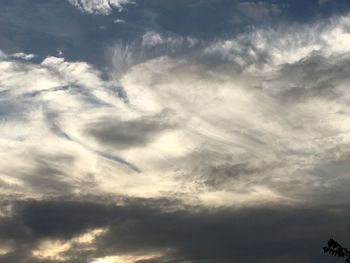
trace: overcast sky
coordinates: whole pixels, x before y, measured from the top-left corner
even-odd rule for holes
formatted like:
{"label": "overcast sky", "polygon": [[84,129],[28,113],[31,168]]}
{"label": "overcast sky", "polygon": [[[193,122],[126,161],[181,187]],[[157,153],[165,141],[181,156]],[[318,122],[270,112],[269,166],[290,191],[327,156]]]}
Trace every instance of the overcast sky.
{"label": "overcast sky", "polygon": [[345,246],[350,245],[350,0],[53,0],[0,0],[0,263],[305,263],[340,262],[337,258],[323,254],[321,247],[332,237]]}

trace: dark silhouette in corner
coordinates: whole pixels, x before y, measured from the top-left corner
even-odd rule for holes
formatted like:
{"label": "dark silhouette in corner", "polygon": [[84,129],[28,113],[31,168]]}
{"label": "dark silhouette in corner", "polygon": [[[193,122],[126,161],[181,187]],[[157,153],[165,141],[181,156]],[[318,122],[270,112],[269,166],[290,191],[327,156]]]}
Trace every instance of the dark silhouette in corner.
{"label": "dark silhouette in corner", "polygon": [[327,245],[322,248],[325,254],[326,253],[327,253],[333,256],[335,256],[346,259],[345,260],[345,262],[349,262],[350,263],[350,252],[347,248],[343,247],[337,242],[332,238],[327,242]]}

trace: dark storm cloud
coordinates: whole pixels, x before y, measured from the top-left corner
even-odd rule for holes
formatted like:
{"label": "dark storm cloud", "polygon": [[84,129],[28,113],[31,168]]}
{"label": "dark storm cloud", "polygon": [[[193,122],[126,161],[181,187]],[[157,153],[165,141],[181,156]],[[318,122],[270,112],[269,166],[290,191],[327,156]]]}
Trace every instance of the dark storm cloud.
{"label": "dark storm cloud", "polygon": [[[345,244],[350,241],[347,234],[349,227],[349,207],[340,205],[320,208],[316,207],[289,207],[233,208],[204,210],[195,207],[184,209],[164,211],[164,206],[174,207],[175,203],[164,200],[155,201],[138,199],[120,206],[85,201],[29,201],[14,203],[13,212],[6,218],[2,218],[0,222],[1,239],[3,243],[15,242],[18,251],[10,256],[15,256],[19,262],[28,262],[29,252],[41,240],[46,238],[67,240],[87,230],[102,227],[108,228],[107,232],[95,241],[94,246],[97,250],[88,254],[71,251],[65,252],[79,262],[99,256],[143,253],[169,251],[162,257],[150,262],[308,262],[329,262],[329,258],[322,254],[321,247],[330,236],[334,235]],[[5,255],[0,258],[5,259],[11,255]],[[41,261],[32,259],[34,263]],[[68,258],[66,262],[71,262]],[[160,203],[163,207],[159,208]]]}
{"label": "dark storm cloud", "polygon": [[[14,250],[0,257],[1,262],[11,262],[11,260],[16,260],[16,262],[41,262],[39,259],[31,258],[31,251],[36,248],[41,240],[49,239],[56,240],[67,240],[86,231],[101,227],[108,227],[112,224],[119,224],[123,225],[124,221],[143,218],[150,214],[156,213],[158,207],[152,208],[149,200],[130,200],[129,205],[121,206],[109,205],[109,200],[106,198],[106,203],[86,201],[62,201],[58,200],[52,201],[2,201],[2,207],[11,207],[5,216],[0,218],[0,241],[1,245],[12,245]],[[77,257],[85,255],[78,251],[76,256],[73,252],[74,261],[64,261],[67,262],[87,262],[85,258]],[[155,205],[171,203],[161,200],[155,202]]]}

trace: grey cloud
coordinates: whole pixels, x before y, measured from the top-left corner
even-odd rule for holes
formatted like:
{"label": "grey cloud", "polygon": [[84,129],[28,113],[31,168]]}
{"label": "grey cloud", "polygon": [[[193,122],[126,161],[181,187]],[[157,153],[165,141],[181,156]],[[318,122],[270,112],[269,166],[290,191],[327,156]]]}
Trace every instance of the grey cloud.
{"label": "grey cloud", "polygon": [[26,113],[30,107],[30,103],[27,102],[19,99],[15,101],[13,99],[9,98],[1,98],[0,96],[0,116],[2,120],[5,120],[21,118],[25,118]]}
{"label": "grey cloud", "polygon": [[[100,196],[100,202],[93,201],[65,200],[56,199],[56,200],[37,201],[33,200],[21,201],[15,201],[11,198],[7,201],[2,201],[2,206],[6,205],[11,207],[10,211],[0,218],[0,242],[2,245],[7,244],[14,250],[0,257],[1,262],[11,262],[11,260],[16,260],[16,262],[41,262],[43,261],[31,256],[31,252],[38,246],[40,241],[49,239],[56,240],[68,240],[90,229],[102,227],[108,227],[112,224],[123,224],[123,221],[135,218],[143,218],[149,213],[155,213],[156,209],[149,206],[150,200],[125,200],[129,205],[121,206],[117,206],[112,204],[110,199],[105,199],[103,204]],[[83,258],[84,254],[78,251],[71,255],[74,259],[63,262],[86,262],[87,258],[91,258],[90,254]],[[154,204],[164,204],[172,204],[164,200],[160,200]],[[43,262],[49,262],[45,260]]]}
{"label": "grey cloud", "polygon": [[248,2],[243,2],[239,3],[239,8],[243,13],[244,14],[250,18],[257,21],[265,21],[275,16],[283,14],[282,13],[282,8],[283,7],[278,4],[274,3],[268,3],[260,1],[256,2],[250,2],[246,1]]}
{"label": "grey cloud", "polygon": [[[198,167],[198,169],[203,168],[203,171],[199,171],[202,176],[202,179],[205,184],[214,188],[215,189],[224,189],[225,185],[233,183],[239,180],[249,180],[250,176],[255,176],[260,173],[268,169],[261,166],[262,167],[254,167],[251,163],[247,162],[237,163],[228,163],[230,162],[224,163],[217,164],[212,164],[211,166],[207,166],[203,165]],[[274,168],[268,167],[270,171]]]}
{"label": "grey cloud", "polygon": [[[343,205],[324,207],[288,207],[234,208],[202,210],[195,207],[164,212],[156,202],[139,200],[119,206],[91,202],[67,201],[34,201],[20,202],[16,204],[12,215],[0,221],[1,242],[16,238],[18,244],[29,242],[36,244],[43,238],[62,239],[68,240],[78,234],[92,228],[101,227],[108,227],[108,232],[96,240],[94,244],[97,250],[91,254],[85,254],[78,251],[70,255],[81,261],[94,257],[127,253],[132,254],[168,251],[163,257],[148,262],[218,262],[223,263],[235,261],[242,262],[329,262],[329,258],[323,255],[321,247],[332,234],[344,243],[349,242],[347,231],[349,227],[347,222],[349,218],[348,207]],[[28,257],[28,253],[17,253],[18,262],[26,262],[23,258]],[[160,201],[164,205],[168,202]]]}
{"label": "grey cloud", "polygon": [[324,198],[326,203],[346,203],[348,199],[348,184],[350,183],[350,179],[348,177],[348,173],[350,166],[350,159],[349,152],[339,155],[340,149],[334,149],[333,156],[330,155],[327,160],[307,170],[306,172],[316,178],[320,180],[319,186],[315,190],[308,193],[310,195],[308,199],[316,203],[322,198]]}
{"label": "grey cloud", "polygon": [[47,154],[45,156],[41,154],[34,154],[32,151],[31,162],[32,168],[28,171],[17,171],[17,177],[22,179],[26,183],[27,187],[36,192],[43,194],[57,194],[55,195],[69,194],[73,191],[74,185],[68,178],[67,174],[72,168],[75,160],[74,156],[68,155],[53,155],[51,156]]}
{"label": "grey cloud", "polygon": [[349,71],[350,67],[349,59],[338,56],[327,58],[321,55],[314,54],[302,60],[292,64],[283,65],[279,73],[279,77],[266,82],[268,87],[277,92],[282,100],[293,102],[300,102],[312,98],[322,97],[332,100],[342,101],[343,90],[338,87],[350,82],[350,79],[347,72]]}
{"label": "grey cloud", "polygon": [[105,120],[101,120],[95,123],[90,123],[86,128],[86,133],[93,137],[103,144],[109,146],[117,147],[117,149],[122,149],[146,145],[150,141],[161,132],[167,129],[173,128],[175,126],[172,124],[167,122],[166,116],[164,114],[149,118],[145,118],[137,120],[123,121],[116,119],[112,119],[106,118]]}
{"label": "grey cloud", "polygon": [[[343,221],[345,218],[340,219],[320,210],[295,209],[275,209],[264,208],[262,209],[245,209],[233,211],[213,211],[194,213],[194,214],[183,211],[173,213],[148,215],[140,220],[135,219],[130,221],[126,221],[123,225],[112,225],[108,234],[100,241],[102,255],[119,251],[129,251],[160,250],[172,247],[175,251],[173,255],[169,255],[167,260],[197,262],[278,262],[282,261],[299,262],[328,262],[319,251],[319,247],[329,235],[329,231],[337,234],[342,240],[346,235],[339,236],[340,232],[348,228],[347,224]],[[331,221],[335,222],[331,230],[327,229]],[[308,225],[310,221],[314,222],[313,226]],[[277,231],[275,225],[281,226]],[[291,249],[296,254],[291,254]]]}

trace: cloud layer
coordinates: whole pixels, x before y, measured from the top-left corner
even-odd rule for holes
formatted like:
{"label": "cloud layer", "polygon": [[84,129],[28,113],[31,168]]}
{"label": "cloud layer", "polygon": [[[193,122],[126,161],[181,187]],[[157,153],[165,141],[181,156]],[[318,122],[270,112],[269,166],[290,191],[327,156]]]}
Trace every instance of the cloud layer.
{"label": "cloud layer", "polygon": [[164,200],[130,200],[123,200],[123,205],[106,204],[96,201],[47,201],[41,202],[31,201],[16,203],[7,218],[1,221],[1,239],[4,249],[14,243],[18,245],[15,251],[10,250],[1,258],[3,262],[99,262],[104,260],[108,262],[179,262],[183,261],[206,262],[272,262],[330,262],[319,252],[319,247],[329,234],[329,222],[333,223],[332,232],[340,238],[345,238],[347,225],[343,220],[349,218],[348,206],[328,207],[277,207],[264,208],[199,210],[195,207],[181,208],[175,203]]}
{"label": "cloud layer", "polygon": [[[293,23],[286,21],[278,26],[270,26],[270,22],[283,14],[286,6],[276,2],[246,2],[237,3],[241,16],[256,22],[268,20],[267,26],[251,27],[238,34],[227,30],[227,34],[208,39],[195,34],[182,34],[169,30],[170,24],[160,25],[162,14],[156,15],[154,9],[138,4],[150,20],[146,27],[136,30],[138,36],[124,41],[118,39],[104,44],[105,64],[68,59],[63,52],[44,56],[19,50],[15,52],[0,52],[0,162],[0,261],[26,263],[87,262],[91,263],[214,262],[327,262],[320,248],[330,235],[338,236],[341,241],[350,242],[346,234],[348,218],[350,137],[349,115],[350,15],[335,15],[328,19],[317,19],[307,23]],[[110,15],[103,18],[115,26],[137,27],[130,22],[114,23],[112,8],[120,9],[128,1],[69,1],[86,13]],[[174,4],[167,1],[160,4],[167,11],[208,7],[209,1],[184,1]],[[104,28],[90,29],[96,34]]]}

